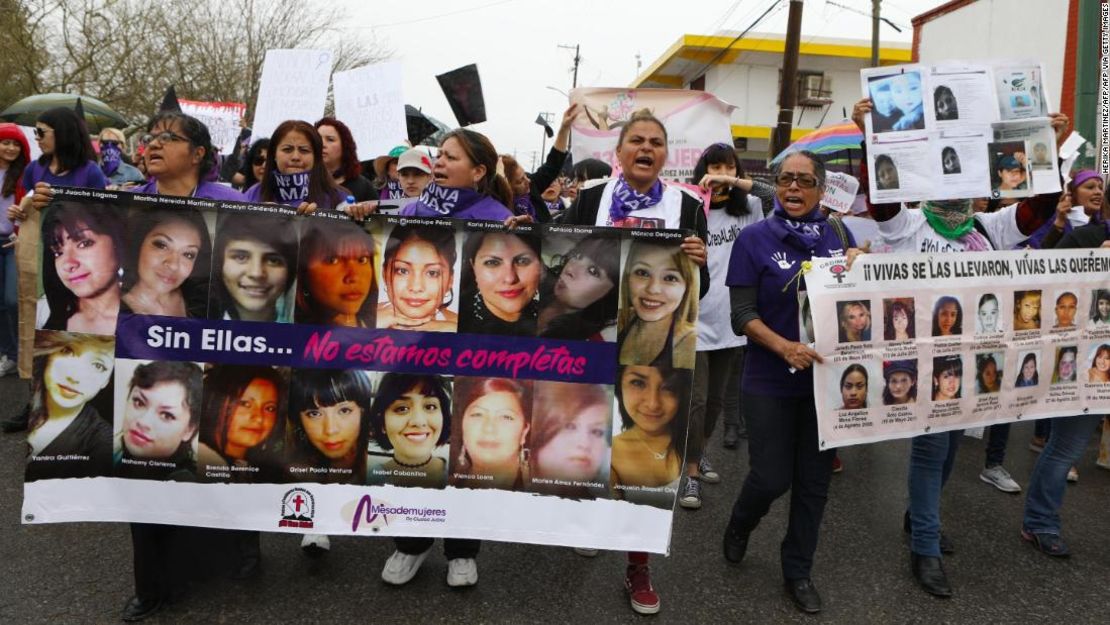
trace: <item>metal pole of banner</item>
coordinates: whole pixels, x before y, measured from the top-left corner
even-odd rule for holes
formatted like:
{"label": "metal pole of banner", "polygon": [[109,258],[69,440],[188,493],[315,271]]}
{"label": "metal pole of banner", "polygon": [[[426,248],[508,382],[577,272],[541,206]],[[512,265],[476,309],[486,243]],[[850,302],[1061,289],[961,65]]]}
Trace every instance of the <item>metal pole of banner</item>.
{"label": "metal pole of banner", "polygon": [[800,45],[800,37],[802,20],[803,0],[790,0],[783,64],[779,98],[780,107],[777,124],[772,134],[768,158],[773,158],[789,145],[790,141],[796,97],[797,70]]}

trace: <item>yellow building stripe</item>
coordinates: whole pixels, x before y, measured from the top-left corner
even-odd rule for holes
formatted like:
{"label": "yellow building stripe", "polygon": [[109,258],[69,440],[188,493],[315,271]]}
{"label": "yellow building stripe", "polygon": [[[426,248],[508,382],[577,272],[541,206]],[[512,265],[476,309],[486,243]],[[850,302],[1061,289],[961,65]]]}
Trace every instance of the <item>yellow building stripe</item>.
{"label": "yellow building stripe", "polygon": [[[731,125],[731,131],[734,138],[740,138],[761,139],[770,140],[773,127],[742,125]],[[791,137],[792,142],[816,130],[811,128],[792,128]]]}

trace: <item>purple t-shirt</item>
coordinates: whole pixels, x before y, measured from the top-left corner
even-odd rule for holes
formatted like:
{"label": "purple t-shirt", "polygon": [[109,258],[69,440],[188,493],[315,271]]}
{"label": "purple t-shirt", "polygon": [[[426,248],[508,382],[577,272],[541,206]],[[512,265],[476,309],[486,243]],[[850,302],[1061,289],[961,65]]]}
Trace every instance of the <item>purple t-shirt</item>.
{"label": "purple t-shirt", "polygon": [[54,174],[49,170],[49,166],[43,164],[38,161],[34,161],[27,166],[23,175],[23,185],[28,193],[32,193],[36,183],[45,182],[53,186],[62,186],[101,189],[105,189],[109,183],[100,167],[94,161],[89,161],[60,176]]}
{"label": "purple t-shirt", "polygon": [[[799,341],[799,314],[797,290],[791,283],[800,270],[802,262],[811,259],[811,255],[792,246],[775,234],[769,223],[773,215],[765,220],[749,226],[741,231],[732,248],[726,280],[728,287],[757,287],[757,311],[764,323],[772,330],[787,340]],[[782,397],[794,397],[813,394],[812,368],[790,373],[790,365],[773,352],[753,341],[749,341],[742,381],[744,392],[759,395]],[[825,227],[816,249],[816,256],[839,256],[847,252],[834,227]],[[849,239],[849,246],[855,244]]]}
{"label": "purple t-shirt", "polygon": [[[199,183],[192,197],[206,199],[228,201],[237,201],[241,202],[246,200],[242,193],[230,187],[212,182],[204,181]],[[134,193],[158,194],[156,181],[152,181],[130,190]]]}
{"label": "purple t-shirt", "polygon": [[502,221],[514,214],[509,209],[496,200],[488,196],[483,196],[461,210],[444,213],[440,212],[429,206],[418,201],[408,204],[401,209],[400,214],[404,216],[431,217],[446,217],[458,219]]}

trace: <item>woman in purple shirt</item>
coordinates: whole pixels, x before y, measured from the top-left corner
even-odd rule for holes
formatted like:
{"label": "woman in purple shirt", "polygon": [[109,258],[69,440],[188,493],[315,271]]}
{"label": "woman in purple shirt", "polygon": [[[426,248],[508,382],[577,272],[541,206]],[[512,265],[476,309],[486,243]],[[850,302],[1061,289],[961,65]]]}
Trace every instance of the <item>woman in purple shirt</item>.
{"label": "woman in purple shirt", "polygon": [[440,152],[433,167],[433,181],[425,188],[417,202],[406,205],[401,211],[402,216],[445,217],[462,219],[503,221],[513,214],[507,206],[512,203],[512,192],[507,180],[497,173],[498,156],[492,144],[484,135],[467,129],[458,129],[446,135],[440,146]]}
{"label": "woman in purple shirt", "polygon": [[247,201],[279,203],[298,208],[302,212],[311,212],[315,209],[302,210],[309,206],[324,209],[333,209],[341,205],[349,194],[348,190],[336,183],[324,164],[322,139],[316,129],[306,122],[298,120],[287,120],[279,125],[271,137],[263,178],[245,192]]}
{"label": "woman in purple shirt", "polygon": [[741,231],[733,248],[726,281],[730,289],[732,327],[737,334],[743,333],[750,339],[742,382],[744,409],[749,431],[750,469],[725,531],[723,547],[725,558],[736,565],[744,559],[749,537],[775,500],[792,489],[787,532],[781,548],[782,568],[787,593],[799,609],[809,614],[821,611],[821,598],[809,577],[832,471],[833,451],[819,449],[811,364],[822,359],[811,347],[799,341],[798,289],[804,290],[802,264],[815,256],[824,257],[848,254],[850,259],[859,253],[849,232],[834,227],[818,209],[825,184],[825,168],[817,156],[804,150],[788,157],[775,166],[776,201],[774,211],[764,220]]}

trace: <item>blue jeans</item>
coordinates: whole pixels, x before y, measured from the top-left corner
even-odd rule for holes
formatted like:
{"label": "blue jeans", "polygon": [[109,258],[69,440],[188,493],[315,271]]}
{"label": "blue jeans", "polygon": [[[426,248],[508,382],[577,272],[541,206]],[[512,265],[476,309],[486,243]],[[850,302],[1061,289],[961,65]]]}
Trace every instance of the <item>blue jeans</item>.
{"label": "blue jeans", "polygon": [[17,272],[14,248],[0,248],[0,297],[0,341],[0,355],[4,355],[13,360],[17,359],[18,343],[18,323]]}
{"label": "blue jeans", "polygon": [[1059,534],[1061,529],[1060,511],[1066,489],[1066,479],[1069,469],[1077,463],[1084,453],[1096,427],[1103,417],[1099,415],[1083,415],[1053,419],[1051,434],[1043,451],[1038,458],[1029,481],[1022,528],[1030,532]]}
{"label": "blue jeans", "polygon": [[913,438],[908,479],[909,509],[911,528],[911,550],[921,556],[940,557],[940,502],[942,489],[952,471],[955,455],[964,430],[953,431],[922,435]]}

